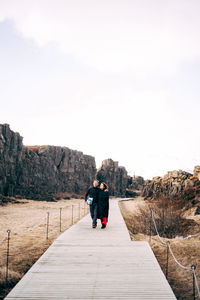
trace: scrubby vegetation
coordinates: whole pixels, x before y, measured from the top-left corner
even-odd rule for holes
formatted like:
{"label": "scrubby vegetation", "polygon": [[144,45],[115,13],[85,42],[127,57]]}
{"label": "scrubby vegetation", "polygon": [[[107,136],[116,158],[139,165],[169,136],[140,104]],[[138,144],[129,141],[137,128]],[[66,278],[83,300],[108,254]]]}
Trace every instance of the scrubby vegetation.
{"label": "scrubby vegetation", "polygon": [[199,229],[198,224],[193,220],[184,218],[183,215],[184,209],[183,209],[181,201],[173,201],[175,199],[164,196],[150,201],[146,201],[146,205],[138,208],[138,215],[136,219],[133,215],[133,219],[129,218],[127,224],[130,230],[134,234],[141,233],[146,234],[150,234],[150,230],[152,235],[157,235],[154,225],[152,221],[152,214],[153,214],[157,227],[160,236],[167,238],[173,238],[177,236],[184,236],[190,234]]}
{"label": "scrubby vegetation", "polygon": [[[196,207],[190,205],[184,206],[182,201],[177,199],[171,198],[165,196],[152,200],[145,200],[141,197],[139,197],[134,200],[128,201],[124,201],[120,203],[121,209],[132,239],[135,240],[144,240],[148,241],[164,273],[166,272],[166,246],[161,243],[158,237],[152,221],[151,220],[151,213],[150,209],[153,209],[154,214],[159,234],[165,242],[169,241],[175,255],[178,260],[185,266],[190,266],[193,264],[197,266],[197,275],[200,282],[200,216],[194,216]],[[175,262],[171,255],[169,257],[169,263],[168,280],[178,300],[192,300],[192,276],[191,271],[182,270]],[[152,230],[152,236],[150,239],[150,227]]]}

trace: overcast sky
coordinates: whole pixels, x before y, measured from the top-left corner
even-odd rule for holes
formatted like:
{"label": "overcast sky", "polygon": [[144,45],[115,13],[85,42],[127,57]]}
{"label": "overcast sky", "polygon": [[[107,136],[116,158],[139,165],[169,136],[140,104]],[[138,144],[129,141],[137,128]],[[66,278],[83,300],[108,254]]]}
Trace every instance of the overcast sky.
{"label": "overcast sky", "polygon": [[127,169],[130,174],[141,175],[148,179],[158,175],[164,175],[168,170],[181,169],[192,172],[194,166],[200,164],[200,20],[200,0],[46,0],[0,0],[0,123],[9,123],[13,131],[18,131],[24,138],[24,145],[56,145],[65,146],[95,156],[98,168],[103,159],[110,158],[117,161]]}

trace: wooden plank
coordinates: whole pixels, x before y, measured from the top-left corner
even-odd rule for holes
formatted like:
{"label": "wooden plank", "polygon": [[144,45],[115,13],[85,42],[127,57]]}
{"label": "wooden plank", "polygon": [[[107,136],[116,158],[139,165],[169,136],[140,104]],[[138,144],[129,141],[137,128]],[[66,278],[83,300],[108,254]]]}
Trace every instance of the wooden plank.
{"label": "wooden plank", "polygon": [[89,215],[85,217],[62,234],[48,249],[9,294],[5,299],[9,300],[14,299],[22,300],[33,299],[80,299],[84,300],[88,299],[116,299],[142,299],[167,300],[176,299],[148,243],[142,242],[131,241],[128,231],[120,211],[117,200],[110,200],[110,215],[108,227],[103,230],[99,226],[95,229],[91,228],[91,220]]}

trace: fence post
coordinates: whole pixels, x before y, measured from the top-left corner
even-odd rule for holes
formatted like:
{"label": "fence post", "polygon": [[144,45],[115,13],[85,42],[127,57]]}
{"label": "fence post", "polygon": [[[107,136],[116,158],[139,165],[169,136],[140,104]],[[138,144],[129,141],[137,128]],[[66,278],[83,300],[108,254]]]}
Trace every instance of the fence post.
{"label": "fence post", "polygon": [[150,231],[149,242],[151,242],[152,228],[152,210],[150,207]]}
{"label": "fence post", "polygon": [[61,231],[61,220],[62,208],[60,208],[60,233]]}
{"label": "fence post", "polygon": [[169,244],[171,243],[167,242],[167,250],[166,263],[166,279],[168,279],[168,268],[169,254]]}
{"label": "fence post", "polygon": [[48,241],[48,237],[49,225],[49,212],[47,212],[47,225],[46,238]]}
{"label": "fence post", "polygon": [[196,266],[194,265],[191,266],[192,271],[193,281],[193,300],[197,299],[196,298],[195,295],[195,279],[194,272],[193,272],[196,268]]}
{"label": "fence post", "polygon": [[147,232],[146,219],[145,217],[144,220],[144,233],[147,234],[149,234]]}
{"label": "fence post", "polygon": [[73,224],[73,211],[74,205],[72,203],[72,226]]}
{"label": "fence post", "polygon": [[6,283],[8,280],[8,274],[9,260],[9,253],[10,239],[10,235],[11,231],[9,230],[7,230],[8,236],[7,250],[7,254],[6,269]]}

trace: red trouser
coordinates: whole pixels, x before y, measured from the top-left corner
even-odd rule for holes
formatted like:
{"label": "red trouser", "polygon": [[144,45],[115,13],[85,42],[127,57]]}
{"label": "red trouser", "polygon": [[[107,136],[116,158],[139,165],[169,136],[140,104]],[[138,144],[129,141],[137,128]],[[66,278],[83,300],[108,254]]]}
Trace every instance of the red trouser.
{"label": "red trouser", "polygon": [[107,217],[103,217],[102,225],[103,224],[106,226],[108,222],[108,218]]}

